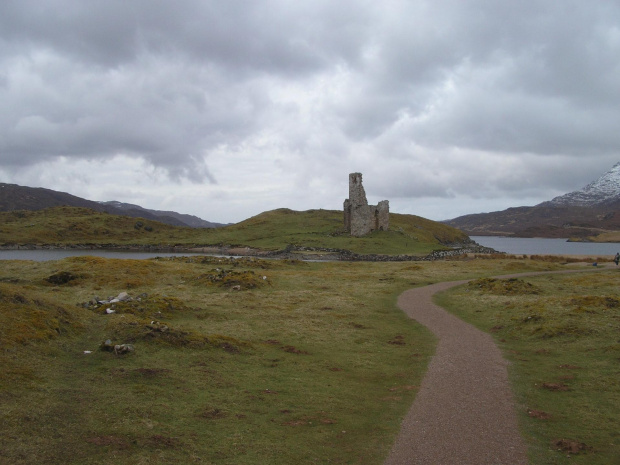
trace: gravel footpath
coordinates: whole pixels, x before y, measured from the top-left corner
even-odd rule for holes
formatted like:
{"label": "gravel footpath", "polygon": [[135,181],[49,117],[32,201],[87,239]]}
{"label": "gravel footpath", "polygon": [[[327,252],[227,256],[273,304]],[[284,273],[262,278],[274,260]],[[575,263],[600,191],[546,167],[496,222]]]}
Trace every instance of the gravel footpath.
{"label": "gravel footpath", "polygon": [[509,387],[506,362],[490,336],[452,315],[432,302],[433,294],[466,282],[460,281],[432,285],[405,291],[398,299],[398,306],[411,317],[430,329],[439,339],[436,353],[432,359],[414,402],[403,423],[399,435],[384,465],[418,464],[441,465],[527,464],[526,447],[519,433],[512,393]]}
{"label": "gravel footpath", "polygon": [[[438,345],[413,404],[401,426],[401,430],[384,465],[502,465],[527,464],[526,447],[518,430],[513,396],[509,386],[507,371],[508,362],[504,360],[492,337],[454,316],[432,302],[433,294],[470,281],[445,282],[409,290],[399,296],[398,305],[405,313],[431,330],[438,337]],[[585,266],[580,270],[545,271],[495,276],[500,279],[516,277],[583,272],[593,269]]]}

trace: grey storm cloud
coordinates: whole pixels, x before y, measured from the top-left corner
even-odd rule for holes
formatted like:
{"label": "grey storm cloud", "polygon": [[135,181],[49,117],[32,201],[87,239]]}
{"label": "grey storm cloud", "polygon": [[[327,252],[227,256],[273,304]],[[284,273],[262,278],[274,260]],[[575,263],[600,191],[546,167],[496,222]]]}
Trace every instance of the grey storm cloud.
{"label": "grey storm cloud", "polygon": [[[620,5],[616,2],[549,1],[491,2],[481,0],[292,2],[283,0],[260,1],[68,0],[4,0],[0,5],[0,165],[9,170],[63,157],[90,160],[109,159],[119,154],[140,158],[167,171],[172,178],[217,181],[209,168],[213,151],[257,151],[267,143],[298,160],[310,158],[315,162],[292,163],[318,172],[336,157],[351,158],[359,146],[384,164],[387,177],[390,169],[399,171],[396,181],[384,183],[386,194],[449,197],[457,190],[465,192],[480,183],[472,169],[438,176],[441,166],[430,166],[415,187],[405,180],[415,167],[424,168],[418,157],[425,148],[448,167],[463,154],[486,152],[493,154],[491,165],[505,154],[537,157],[562,156],[582,160],[566,169],[583,170],[585,157],[618,158],[620,109]],[[492,183],[491,190],[513,185],[514,169]],[[533,162],[543,178],[554,173],[551,163]]]}

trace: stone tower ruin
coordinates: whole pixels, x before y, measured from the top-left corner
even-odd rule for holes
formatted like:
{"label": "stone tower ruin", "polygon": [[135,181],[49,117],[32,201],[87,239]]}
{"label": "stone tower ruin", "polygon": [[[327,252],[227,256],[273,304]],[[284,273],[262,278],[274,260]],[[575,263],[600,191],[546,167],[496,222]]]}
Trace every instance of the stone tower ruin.
{"label": "stone tower ruin", "polygon": [[388,231],[389,223],[389,202],[385,199],[375,206],[369,205],[366,196],[362,183],[362,173],[351,173],[349,176],[349,198],[344,201],[344,226],[346,231],[358,237],[366,235],[376,230]]}

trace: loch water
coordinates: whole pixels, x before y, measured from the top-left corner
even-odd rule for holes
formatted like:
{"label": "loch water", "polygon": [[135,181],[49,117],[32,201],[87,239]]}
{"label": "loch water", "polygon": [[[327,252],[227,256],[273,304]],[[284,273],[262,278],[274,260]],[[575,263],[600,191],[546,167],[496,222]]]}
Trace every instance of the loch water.
{"label": "loch water", "polygon": [[535,255],[585,255],[598,257],[613,256],[620,251],[620,243],[569,242],[565,239],[533,238],[519,238],[492,236],[470,236],[472,240],[483,246],[492,248],[498,251],[516,255],[520,254]]}
{"label": "loch water", "polygon": [[[529,238],[514,238],[494,236],[471,236],[472,240],[483,246],[492,248],[498,251],[518,255],[522,254],[533,255],[585,255],[595,257],[613,256],[620,251],[620,243],[569,242],[565,239]],[[64,258],[76,256],[94,256],[106,258],[129,259],[146,259],[158,257],[191,256],[203,256],[208,254],[185,252],[179,253],[129,251],[86,250],[68,249],[40,249],[38,250],[0,250],[0,260],[21,260],[44,261],[58,260]]]}

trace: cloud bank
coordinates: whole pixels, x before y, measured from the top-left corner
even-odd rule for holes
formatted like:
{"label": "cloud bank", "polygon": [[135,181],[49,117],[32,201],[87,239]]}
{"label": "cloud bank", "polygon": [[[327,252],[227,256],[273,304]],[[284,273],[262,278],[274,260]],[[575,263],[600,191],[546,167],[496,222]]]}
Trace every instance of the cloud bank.
{"label": "cloud bank", "polygon": [[129,201],[153,208],[172,208],[214,221],[237,221],[271,208],[339,208],[347,193],[348,172],[362,171],[369,200],[391,199],[392,210],[437,219],[539,202],[589,183],[618,161],[620,106],[620,3],[564,1],[487,2],[482,0],[293,2],[285,1],[145,1],[8,0],[0,5],[0,175],[3,181],[63,190],[92,199]]}

